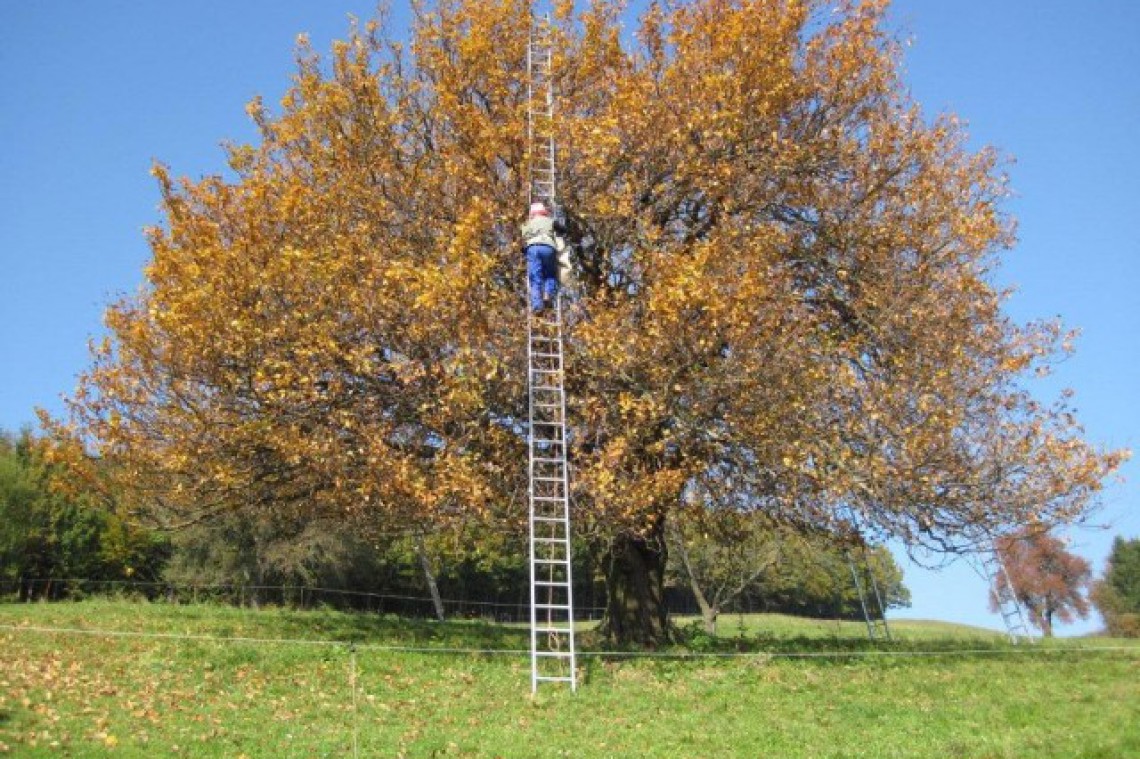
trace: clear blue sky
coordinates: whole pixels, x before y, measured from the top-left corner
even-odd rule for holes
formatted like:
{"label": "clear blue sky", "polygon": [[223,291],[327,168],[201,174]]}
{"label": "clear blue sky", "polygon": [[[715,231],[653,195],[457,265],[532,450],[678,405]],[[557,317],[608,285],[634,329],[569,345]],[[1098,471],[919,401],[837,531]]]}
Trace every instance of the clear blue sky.
{"label": "clear blue sky", "polygon": [[[321,52],[346,31],[348,14],[369,18],[375,3],[355,0],[261,0],[155,3],[106,0],[100,3],[2,3],[0,15],[0,427],[11,430],[32,422],[35,405],[57,412],[87,361],[86,341],[101,331],[101,315],[108,300],[138,287],[148,252],[140,230],[158,220],[158,193],[147,171],[154,158],[191,177],[222,171],[221,141],[254,139],[243,105],[256,94],[274,103],[290,84],[295,36],[306,31]],[[1020,221],[1020,241],[999,274],[1001,283],[1019,287],[1008,309],[1017,320],[1057,316],[1083,331],[1076,355],[1038,388],[1044,400],[1071,385],[1090,440],[1107,447],[1137,446],[1140,421],[1140,306],[1135,292],[1140,280],[1140,44],[1140,4],[1130,0],[1073,3],[1062,0],[897,0],[890,16],[893,27],[914,41],[905,58],[906,79],[928,112],[953,111],[968,121],[975,145],[993,145],[1017,160],[1009,169],[1017,196],[1007,207]],[[986,610],[984,585],[961,563],[937,574],[905,566],[915,605],[901,616],[945,619],[997,627],[1000,620]],[[1108,531],[1072,531],[1072,547],[1101,569],[1113,535],[1140,536],[1138,465],[1133,461],[1124,467],[1125,483],[1109,486],[1097,521],[1112,525]],[[1062,629],[1063,634],[1082,633],[1100,624],[1096,620]]]}

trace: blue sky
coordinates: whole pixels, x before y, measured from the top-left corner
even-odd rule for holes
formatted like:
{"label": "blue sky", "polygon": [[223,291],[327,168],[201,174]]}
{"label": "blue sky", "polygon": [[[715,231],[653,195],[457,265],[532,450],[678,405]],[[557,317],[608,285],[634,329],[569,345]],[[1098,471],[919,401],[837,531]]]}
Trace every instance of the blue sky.
{"label": "blue sky", "polygon": [[[141,229],[158,221],[158,194],[148,169],[155,158],[192,177],[223,170],[222,141],[255,139],[243,107],[256,94],[274,103],[289,85],[296,34],[306,32],[320,51],[346,32],[348,14],[369,18],[376,3],[341,0],[204,0],[193,3],[152,3],[106,0],[100,3],[2,3],[0,15],[0,427],[11,430],[32,422],[35,405],[57,412],[88,359],[86,341],[100,334],[102,310],[112,298],[137,289],[148,253]],[[968,121],[975,146],[992,145],[1017,161],[1008,166],[1016,196],[1006,208],[1019,219],[1019,245],[1006,256],[998,281],[1019,288],[1007,307],[1017,320],[1057,316],[1082,331],[1075,356],[1059,366],[1055,376],[1033,386],[1045,401],[1071,386],[1090,440],[1105,447],[1135,447],[1140,429],[1140,300],[1135,293],[1140,277],[1140,44],[1140,3],[1122,0],[1076,3],[1059,0],[896,0],[890,16],[892,27],[913,42],[905,54],[906,80],[928,113],[952,111]],[[1001,621],[987,611],[984,584],[961,562],[938,573],[905,566],[915,605],[898,616],[936,618],[997,627]],[[1127,481],[1109,486],[1096,522],[1111,525],[1109,530],[1072,530],[1072,548],[1102,569],[1113,535],[1140,536],[1136,461],[1122,470]],[[1079,634],[1099,626],[1097,619],[1060,629],[1062,634]]]}

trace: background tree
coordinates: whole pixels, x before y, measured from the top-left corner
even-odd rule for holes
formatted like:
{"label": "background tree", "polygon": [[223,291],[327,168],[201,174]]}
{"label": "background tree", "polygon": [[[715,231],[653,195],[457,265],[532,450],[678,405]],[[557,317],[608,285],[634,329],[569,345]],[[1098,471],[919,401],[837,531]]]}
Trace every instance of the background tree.
{"label": "background tree", "polygon": [[771,524],[755,515],[747,515],[736,512],[705,512],[692,519],[677,518],[672,521],[669,546],[675,561],[674,573],[687,584],[700,610],[706,633],[715,634],[719,615],[768,572],[772,571],[781,558],[780,536]]}
{"label": "background tree", "polygon": [[50,444],[25,430],[17,435],[0,431],[0,579],[13,584],[21,596],[61,597],[71,591],[71,583],[59,581],[78,579],[101,581],[128,580],[156,581],[170,552],[164,538],[132,526],[116,512],[116,505],[92,493],[75,492],[65,487],[63,473],[47,454]]}
{"label": "background tree", "polygon": [[852,563],[868,587],[872,578],[881,593],[884,609],[910,606],[910,592],[903,583],[903,574],[886,547],[869,547],[852,538],[841,539],[836,534],[813,532],[787,524],[774,523],[763,514],[714,509],[680,513],[672,519],[669,537],[670,561],[668,572],[670,584],[687,588],[700,611],[706,632],[715,633],[718,616],[727,611],[774,611],[825,618],[861,617],[862,612],[851,572]]}
{"label": "background tree", "polygon": [[[1006,187],[993,152],[972,153],[954,117],[925,122],[898,74],[898,46],[883,32],[884,1],[827,4],[817,0],[701,0],[648,8],[632,43],[621,35],[619,2],[595,0],[582,10],[557,2],[555,39],[562,199],[580,270],[567,350],[577,526],[607,553],[608,608],[604,631],[619,640],[653,645],[669,637],[664,598],[667,523],[693,481],[717,482],[736,510],[830,530],[842,504],[873,534],[946,548],[969,527],[1072,520],[1081,517],[1122,454],[1094,452],[1064,404],[1043,408],[1018,381],[1064,349],[1057,324],[1011,324],[988,275],[1013,233],[998,207]],[[355,28],[324,65],[302,41],[293,85],[275,114],[259,100],[249,106],[261,141],[228,150],[233,179],[177,180],[157,166],[165,221],[151,232],[145,288],[108,309],[109,338],[98,349],[72,404],[74,428],[164,525],[190,524],[228,513],[342,521],[363,534],[403,522],[486,523],[522,530],[525,486],[524,286],[516,228],[525,210],[525,51],[531,8],[519,0],[443,0],[416,13],[410,47],[388,43],[380,25]]]}
{"label": "background tree", "polygon": [[1104,620],[1109,634],[1124,637],[1140,637],[1140,539],[1127,540],[1119,535],[1114,541],[1103,577],[1095,583],[1091,595],[1093,601]]}
{"label": "background tree", "polygon": [[[1075,618],[1086,619],[1091,608],[1086,596],[1092,577],[1089,562],[1069,552],[1062,540],[1039,529],[1026,528],[1014,534],[1003,536],[996,541],[995,548],[1007,573],[1014,597],[1028,611],[1031,623],[1043,632],[1046,637],[1052,637],[1054,620],[1069,623]],[[991,591],[991,610],[998,610],[998,597]],[[1010,592],[1008,585],[1001,590],[1007,597]]]}

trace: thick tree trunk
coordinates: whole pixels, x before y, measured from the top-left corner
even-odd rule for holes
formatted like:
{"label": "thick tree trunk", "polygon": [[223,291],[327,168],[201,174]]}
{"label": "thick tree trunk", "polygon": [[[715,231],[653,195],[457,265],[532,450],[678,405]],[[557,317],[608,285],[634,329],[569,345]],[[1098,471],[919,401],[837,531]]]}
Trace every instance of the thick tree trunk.
{"label": "thick tree trunk", "polygon": [[671,639],[664,593],[665,572],[667,552],[664,536],[664,520],[660,519],[647,536],[621,535],[612,542],[605,564],[608,596],[605,615],[599,629],[602,635],[617,644],[630,644],[652,648],[668,643]]}

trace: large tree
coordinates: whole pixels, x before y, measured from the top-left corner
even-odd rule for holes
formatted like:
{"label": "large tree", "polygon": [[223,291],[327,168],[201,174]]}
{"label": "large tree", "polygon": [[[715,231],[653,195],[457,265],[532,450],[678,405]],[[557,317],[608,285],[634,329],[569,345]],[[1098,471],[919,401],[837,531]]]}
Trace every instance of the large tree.
{"label": "large tree", "polygon": [[[666,522],[697,480],[732,491],[731,507],[825,530],[854,518],[864,531],[952,548],[965,528],[1079,518],[1120,456],[1092,451],[1064,406],[1042,408],[1017,381],[1062,348],[1057,324],[1011,324],[989,275],[1013,233],[998,204],[1007,190],[993,152],[972,153],[955,117],[925,120],[899,77],[898,46],[882,29],[885,1],[845,2],[835,11],[819,0],[703,0],[649,7],[633,38],[621,35],[621,3],[597,0],[579,12],[559,1],[554,18],[560,189],[579,274],[569,318],[568,375],[576,525],[608,547],[609,634],[650,645],[668,636],[663,597]],[[144,290],[110,307],[109,332],[75,398],[75,423],[173,525],[233,511],[354,520],[361,524],[488,519],[521,526],[525,489],[524,278],[516,230],[525,208],[525,65],[531,6],[519,0],[443,0],[416,13],[410,46],[390,45],[374,23],[352,31],[324,63],[302,43],[295,80],[278,110],[252,103],[261,141],[230,148],[231,179],[177,180],[158,166],[165,221],[149,233],[153,253]]]}

